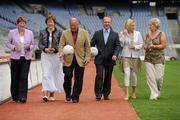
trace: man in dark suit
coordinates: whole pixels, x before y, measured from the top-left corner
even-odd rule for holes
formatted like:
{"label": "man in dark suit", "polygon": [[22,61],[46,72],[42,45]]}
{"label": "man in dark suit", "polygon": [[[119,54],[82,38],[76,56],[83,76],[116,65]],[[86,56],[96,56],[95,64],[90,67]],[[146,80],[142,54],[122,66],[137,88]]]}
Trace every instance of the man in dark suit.
{"label": "man in dark suit", "polygon": [[106,16],[103,19],[103,29],[100,30],[95,32],[91,41],[91,46],[96,46],[98,50],[98,54],[95,58],[96,71],[95,86],[94,88],[97,102],[98,101],[101,100],[102,95],[104,96],[104,100],[109,100],[109,95],[111,91],[111,79],[112,75],[113,67],[118,56],[120,48],[120,45],[118,33],[114,32],[111,28],[111,25],[112,21],[110,17]]}

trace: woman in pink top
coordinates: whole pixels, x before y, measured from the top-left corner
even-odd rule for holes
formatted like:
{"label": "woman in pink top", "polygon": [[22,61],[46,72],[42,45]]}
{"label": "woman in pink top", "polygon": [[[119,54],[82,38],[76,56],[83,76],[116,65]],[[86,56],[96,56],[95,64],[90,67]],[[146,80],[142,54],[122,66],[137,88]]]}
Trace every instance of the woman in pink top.
{"label": "woman in pink top", "polygon": [[26,20],[24,16],[20,16],[17,20],[17,28],[9,31],[8,38],[6,42],[6,46],[11,50],[11,61],[10,59],[11,65],[11,88],[10,88],[12,99],[13,101],[18,102],[25,103],[27,98],[28,82],[28,75],[31,61],[32,57],[32,51],[34,47],[34,37],[33,32],[25,28],[26,22]]}

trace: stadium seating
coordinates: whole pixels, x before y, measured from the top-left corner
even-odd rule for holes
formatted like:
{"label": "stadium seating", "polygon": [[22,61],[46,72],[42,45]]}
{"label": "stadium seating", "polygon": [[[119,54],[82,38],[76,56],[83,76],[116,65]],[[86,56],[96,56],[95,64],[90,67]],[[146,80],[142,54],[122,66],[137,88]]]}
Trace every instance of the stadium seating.
{"label": "stadium seating", "polygon": [[[137,4],[130,6],[127,4],[120,4],[112,3],[111,5],[107,3],[97,3],[95,4],[90,2],[88,3],[84,3],[82,8],[78,7],[81,5],[74,3],[71,2],[71,4],[67,2],[68,3],[62,4],[49,4],[41,3],[42,7],[47,10],[48,14],[52,14],[56,16],[57,20],[57,27],[62,30],[65,29],[69,28],[69,19],[72,15],[73,16],[77,17],[79,20],[80,26],[84,28],[89,31],[90,37],[91,39],[94,33],[94,32],[102,28],[102,22],[100,18],[95,14],[93,12],[93,6],[103,6],[107,8],[106,14],[112,17],[112,28],[119,33],[119,32],[123,30],[124,21],[130,17],[136,20],[137,25],[136,28],[144,36],[145,34],[148,30],[148,22],[150,18],[152,18],[150,6],[146,4],[140,5],[142,4]],[[35,12],[34,14],[33,12],[33,8],[30,8],[26,3],[23,8],[26,8],[26,10],[22,9],[20,6],[15,3],[11,2],[5,2],[7,3],[0,4],[0,20],[1,24],[0,26],[7,29],[11,29],[16,27],[16,20],[18,16],[22,15],[26,17],[27,19],[27,28],[32,30],[34,33],[36,38],[39,34],[39,31],[45,28],[46,25],[44,21],[47,14],[39,13]],[[161,25],[160,29],[166,33],[167,37],[167,43],[169,44],[173,44],[172,35],[168,25],[168,20],[164,13],[164,11],[163,6],[158,6],[157,12],[158,14],[157,18],[158,17],[161,21]],[[166,50],[166,54],[170,56],[175,56],[176,52],[171,48],[168,47]],[[178,18],[179,24],[180,22],[180,15]],[[81,12],[83,8],[84,13],[82,14]],[[144,54],[142,51],[142,55]]]}

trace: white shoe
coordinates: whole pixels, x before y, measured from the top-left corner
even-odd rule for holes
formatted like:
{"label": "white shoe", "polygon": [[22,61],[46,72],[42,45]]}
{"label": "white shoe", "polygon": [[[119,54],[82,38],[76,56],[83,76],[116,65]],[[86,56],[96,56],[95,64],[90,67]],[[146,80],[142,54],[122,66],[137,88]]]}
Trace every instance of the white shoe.
{"label": "white shoe", "polygon": [[127,101],[128,99],[129,101],[129,96],[125,96],[123,99]]}
{"label": "white shoe", "polygon": [[125,99],[126,101],[130,99],[128,97],[124,97],[124,101]]}
{"label": "white shoe", "polygon": [[55,101],[55,98],[53,97],[49,97],[50,102],[51,101]]}
{"label": "white shoe", "polygon": [[159,98],[157,97],[153,98],[150,98],[150,100],[157,100]]}
{"label": "white shoe", "polygon": [[136,99],[136,95],[132,95],[132,99]]}
{"label": "white shoe", "polygon": [[158,92],[158,96],[157,99],[160,99],[161,94],[159,90]]}

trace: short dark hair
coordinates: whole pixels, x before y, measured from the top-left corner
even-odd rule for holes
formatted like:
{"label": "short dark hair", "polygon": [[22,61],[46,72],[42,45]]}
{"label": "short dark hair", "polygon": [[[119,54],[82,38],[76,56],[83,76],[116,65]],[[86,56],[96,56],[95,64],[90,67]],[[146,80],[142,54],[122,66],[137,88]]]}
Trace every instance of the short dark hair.
{"label": "short dark hair", "polygon": [[47,21],[51,19],[52,20],[53,20],[55,24],[56,22],[56,17],[53,15],[48,15],[46,18],[45,22],[47,25]]}
{"label": "short dark hair", "polygon": [[19,22],[25,22],[26,24],[26,20],[24,16],[19,16],[17,19],[17,24],[19,24]]}

